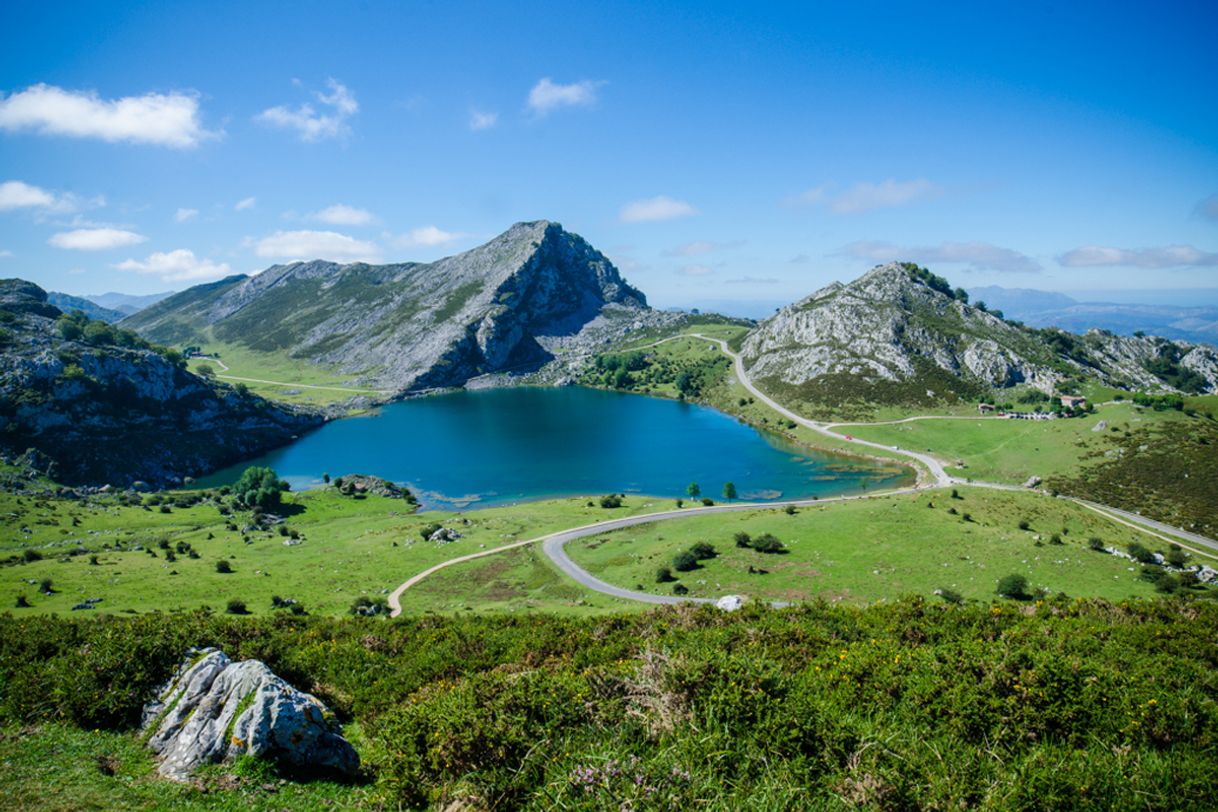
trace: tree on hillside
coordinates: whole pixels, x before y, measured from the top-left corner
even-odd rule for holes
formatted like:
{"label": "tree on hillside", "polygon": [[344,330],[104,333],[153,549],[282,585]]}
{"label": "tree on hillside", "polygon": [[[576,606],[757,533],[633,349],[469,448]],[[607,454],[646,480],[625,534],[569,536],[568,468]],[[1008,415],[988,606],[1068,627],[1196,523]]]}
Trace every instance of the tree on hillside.
{"label": "tree on hillside", "polygon": [[288,483],[280,479],[274,470],[268,467],[255,467],[246,469],[232,489],[235,501],[246,508],[260,507],[265,510],[277,507],[281,504],[281,493],[289,489]]}
{"label": "tree on hillside", "polygon": [[723,497],[728,500],[737,499],[737,489],[733,482],[728,481],[723,485]]}
{"label": "tree on hillside", "polygon": [[698,498],[701,494],[701,490],[699,484],[696,482],[691,482],[687,487],[687,494],[692,498]]}

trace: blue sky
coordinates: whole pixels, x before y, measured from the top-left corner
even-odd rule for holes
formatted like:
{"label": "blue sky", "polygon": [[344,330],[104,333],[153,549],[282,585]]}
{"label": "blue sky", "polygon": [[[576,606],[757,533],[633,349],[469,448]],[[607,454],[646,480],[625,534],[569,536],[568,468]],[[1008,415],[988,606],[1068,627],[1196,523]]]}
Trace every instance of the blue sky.
{"label": "blue sky", "polygon": [[966,287],[991,284],[1069,291],[1180,290],[1181,304],[1218,294],[1218,14],[1209,3],[1023,3],[996,10],[981,4],[805,3],[748,10],[738,3],[470,4],[68,3],[5,4],[0,14],[0,272],[71,293],[155,292],[299,258],[428,260],[473,246],[520,220],[551,218],[588,238],[658,305],[755,307],[795,299],[834,279],[847,280],[889,258],[913,259]]}

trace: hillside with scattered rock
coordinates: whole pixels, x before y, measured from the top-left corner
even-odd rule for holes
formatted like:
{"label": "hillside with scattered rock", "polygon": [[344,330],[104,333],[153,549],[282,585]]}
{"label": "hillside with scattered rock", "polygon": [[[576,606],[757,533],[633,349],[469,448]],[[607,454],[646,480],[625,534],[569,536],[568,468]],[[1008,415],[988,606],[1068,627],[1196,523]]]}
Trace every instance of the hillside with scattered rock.
{"label": "hillside with scattered rock", "polygon": [[20,279],[0,281],[0,449],[7,455],[18,455],[33,447],[48,461],[46,473],[63,484],[128,485],[138,480],[154,485],[169,485],[258,454],[285,443],[323,421],[320,416],[275,405],[240,388],[212,382],[186,371],[178,354],[153,346],[133,333],[103,322],[63,314],[47,301],[45,290]]}
{"label": "hillside with scattered rock", "polygon": [[1120,387],[1170,391],[1211,392],[1218,389],[1218,352],[1211,347],[1151,337],[1123,337],[1095,329],[1082,337],[1054,329],[1034,330],[970,304],[966,293],[926,270],[910,263],[891,263],[877,267],[849,284],[834,283],[777,312],[745,337],[741,350],[751,375],[771,390],[805,402],[835,404],[846,402],[915,405],[985,396],[995,390],[1024,385],[1048,393],[1067,380],[1092,379]]}

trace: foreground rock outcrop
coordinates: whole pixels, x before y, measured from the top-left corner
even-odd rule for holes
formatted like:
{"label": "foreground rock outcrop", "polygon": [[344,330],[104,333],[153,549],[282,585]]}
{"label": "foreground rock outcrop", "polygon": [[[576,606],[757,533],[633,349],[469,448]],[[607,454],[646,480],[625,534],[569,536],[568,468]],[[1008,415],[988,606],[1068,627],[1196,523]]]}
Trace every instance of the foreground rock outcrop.
{"label": "foreground rock outcrop", "polygon": [[174,780],[185,781],[196,767],[249,755],[274,761],[283,768],[353,776],[359,771],[359,757],[319,699],[294,688],[258,660],[232,662],[221,650],[211,648],[194,652],[144,710],[144,726],[150,748],[161,757],[159,773]]}

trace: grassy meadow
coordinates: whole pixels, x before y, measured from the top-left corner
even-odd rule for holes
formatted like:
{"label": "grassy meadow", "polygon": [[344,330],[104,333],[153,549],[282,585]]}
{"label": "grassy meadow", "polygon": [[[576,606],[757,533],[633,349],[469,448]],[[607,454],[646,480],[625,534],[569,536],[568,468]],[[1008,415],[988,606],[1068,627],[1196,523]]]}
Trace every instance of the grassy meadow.
{"label": "grassy meadow", "polygon": [[302,359],[292,358],[284,352],[262,352],[237,344],[218,342],[208,342],[202,346],[203,354],[216,357],[227,366],[227,371],[211,358],[192,358],[187,362],[191,371],[197,372],[201,366],[210,367],[219,380],[234,384],[242,383],[255,393],[268,399],[304,405],[321,406],[342,402],[357,396],[379,397],[387,394],[360,384],[358,377]]}
{"label": "grassy meadow", "polygon": [[[1155,587],[1141,577],[1140,564],[1088,549],[1091,537],[1122,550],[1133,541],[1157,549],[1167,546],[1138,531],[1110,521],[1073,503],[1033,493],[961,487],[955,499],[945,490],[902,496],[851,500],[802,509],[790,515],[781,510],[760,510],[638,526],[573,541],[566,548],[571,558],[599,578],[619,586],[670,595],[678,582],[694,597],[714,598],[737,593],[759,601],[823,600],[861,605],[913,594],[929,597],[938,589],[952,590],[967,599],[993,600],[998,579],[1010,574],[1025,575],[1031,587],[1072,596],[1117,599],[1155,596]],[[674,556],[700,542],[710,543],[718,554],[685,574],[672,568]],[[735,545],[734,536],[740,531],[755,538],[769,532],[787,548],[785,553],[766,553]],[[657,583],[658,568],[669,567],[677,582]],[[1213,566],[1218,560],[1199,553],[1195,559]]]}
{"label": "grassy meadow", "polygon": [[[22,613],[66,612],[87,598],[102,598],[95,611],[113,613],[183,610],[206,606],[222,611],[229,600],[242,600],[252,614],[270,614],[272,595],[296,600],[312,614],[343,614],[358,596],[380,597],[414,574],[447,559],[614,516],[654,511],[671,503],[631,496],[615,511],[587,506],[587,500],[563,499],[458,513],[434,511],[415,513],[405,501],[376,496],[356,499],[327,488],[286,495],[285,526],[300,537],[300,544],[284,545],[290,536],[250,529],[250,513],[241,511],[227,517],[210,501],[183,508],[172,503],[180,494],[146,496],[140,506],[126,506],[113,496],[77,501],[0,493],[0,512],[7,517],[0,538],[0,607],[13,608],[21,595],[32,605]],[[586,612],[591,595],[563,582],[546,591],[545,608]],[[444,544],[421,540],[420,529],[434,523],[455,529],[464,537]],[[53,594],[40,593],[41,580],[51,578]],[[227,561],[233,572],[217,573],[217,561]],[[189,544],[197,559],[177,550],[179,543]],[[23,558],[30,554],[40,557],[27,563]],[[594,605],[602,610],[612,608],[603,602]]]}

